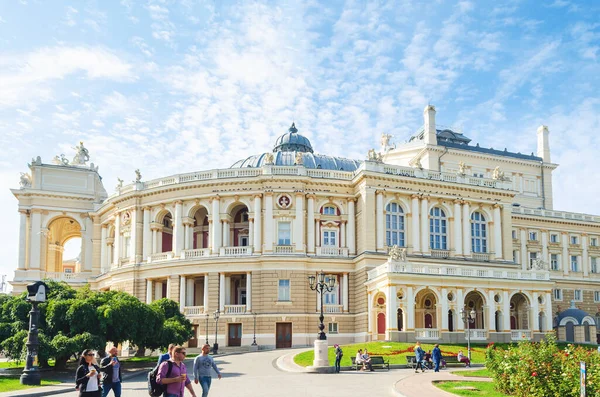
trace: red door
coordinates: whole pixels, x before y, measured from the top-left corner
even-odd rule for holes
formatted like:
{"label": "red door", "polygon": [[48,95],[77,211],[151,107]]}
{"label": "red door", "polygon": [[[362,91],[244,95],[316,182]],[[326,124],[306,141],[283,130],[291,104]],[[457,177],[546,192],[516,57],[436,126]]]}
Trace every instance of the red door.
{"label": "red door", "polygon": [[425,329],[426,328],[433,328],[432,322],[433,323],[432,319],[432,315],[428,313],[424,316]]}
{"label": "red door", "polygon": [[385,334],[386,330],[386,318],[384,313],[378,313],[377,318],[377,333],[380,334]]}

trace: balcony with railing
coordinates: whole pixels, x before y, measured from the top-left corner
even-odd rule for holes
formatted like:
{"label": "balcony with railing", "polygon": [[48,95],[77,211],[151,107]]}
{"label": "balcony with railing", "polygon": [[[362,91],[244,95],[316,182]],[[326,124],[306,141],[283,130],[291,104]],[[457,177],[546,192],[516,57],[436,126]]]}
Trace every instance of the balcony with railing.
{"label": "balcony with railing", "polygon": [[343,313],[343,305],[333,305],[329,304],[325,305],[324,303],[323,308],[324,313]]}
{"label": "balcony with railing", "polygon": [[185,306],[184,309],[184,315],[189,316],[187,317],[201,316],[205,315],[204,308],[204,306]]}
{"label": "balcony with railing", "polygon": [[245,314],[246,312],[247,307],[244,303],[243,305],[224,305],[224,313],[227,314]]}
{"label": "balcony with railing", "polygon": [[65,281],[71,283],[83,283],[87,282],[87,277],[80,273],[50,272],[46,272],[42,274],[42,278],[48,279],[56,281]]}
{"label": "balcony with railing", "polygon": [[477,253],[473,252],[472,254],[472,258],[477,261],[485,262],[489,262],[491,257],[491,254],[489,253]]}
{"label": "balcony with railing", "polygon": [[600,216],[597,216],[579,213],[575,213],[562,211],[558,211],[543,209],[536,209],[524,207],[512,207],[512,214],[530,215],[555,218],[559,218],[569,220],[583,221],[600,223]]}
{"label": "balcony with railing", "polygon": [[253,247],[249,246],[233,246],[229,247],[221,247],[219,253],[220,256],[251,256],[253,252]]}
{"label": "balcony with railing", "polygon": [[431,257],[433,258],[442,259],[449,258],[450,254],[450,250],[432,249],[431,252]]}
{"label": "balcony with railing", "polygon": [[436,340],[440,339],[440,331],[439,329],[429,328],[422,328],[420,329],[415,329],[415,338],[418,340]]}
{"label": "balcony with railing", "polygon": [[488,331],[484,329],[468,329],[470,330],[465,330],[465,339],[466,341],[469,337],[469,332],[470,334],[470,340],[473,341],[486,341],[488,337]]}
{"label": "balcony with railing", "polygon": [[532,337],[532,331],[530,330],[511,330],[511,340],[514,341],[530,340]]}
{"label": "balcony with railing", "polygon": [[181,259],[194,259],[199,258],[208,257],[212,254],[210,254],[210,249],[206,248],[201,248],[203,249],[198,249],[186,250],[182,251]]}
{"label": "balcony with railing", "polygon": [[165,252],[161,253],[158,253],[152,254],[148,257],[148,261],[146,262],[151,263],[160,262],[172,260],[174,258],[173,253],[174,252]]}
{"label": "balcony with railing", "polygon": [[319,256],[325,256],[344,257],[348,257],[348,248],[344,248],[329,246],[324,246],[320,247],[316,247],[316,255]]}
{"label": "balcony with railing", "polygon": [[291,245],[274,245],[273,248],[273,253],[276,254],[281,254],[285,255],[294,254],[295,252],[295,245],[293,244]]}

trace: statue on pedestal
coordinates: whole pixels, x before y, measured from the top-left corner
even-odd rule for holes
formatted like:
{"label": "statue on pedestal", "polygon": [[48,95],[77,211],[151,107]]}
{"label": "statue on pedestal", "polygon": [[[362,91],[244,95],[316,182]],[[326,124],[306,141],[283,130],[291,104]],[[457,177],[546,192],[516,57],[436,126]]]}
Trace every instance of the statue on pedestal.
{"label": "statue on pedestal", "polygon": [[118,181],[118,185],[116,187],[117,190],[121,189],[123,186],[123,182],[125,181],[121,180],[123,179],[117,178]]}
{"label": "statue on pedestal", "polygon": [[138,169],[135,170],[136,178],[135,182],[141,182],[141,180],[142,176],[140,170]]}
{"label": "statue on pedestal", "polygon": [[501,180],[499,181],[505,180],[504,172],[501,171],[499,166],[496,166],[493,172],[493,176],[492,176],[494,180]]}
{"label": "statue on pedestal", "polygon": [[378,153],[374,150],[376,149],[370,149],[368,152],[367,159],[368,161],[379,162],[383,162],[381,153]]}
{"label": "statue on pedestal", "polygon": [[390,144],[390,143],[392,136],[393,135],[389,134],[382,133],[381,138],[381,146],[383,151],[387,151],[395,148],[395,145]]}
{"label": "statue on pedestal", "polygon": [[60,158],[58,155],[53,158],[52,163],[58,165],[66,166],[69,165],[69,160],[66,158],[64,154],[60,154]]}
{"label": "statue on pedestal", "polygon": [[460,161],[459,164],[459,168],[457,172],[457,175],[463,177],[466,175],[466,166],[464,162],[462,161]]}
{"label": "statue on pedestal", "polygon": [[295,156],[295,164],[298,165],[303,165],[303,156],[301,152],[297,152]]}
{"label": "statue on pedestal", "polygon": [[20,185],[21,189],[31,187],[32,183],[32,181],[31,176],[27,173],[20,173]]}
{"label": "statue on pedestal", "polygon": [[270,165],[274,164],[274,155],[271,153],[266,153],[264,157],[264,164],[266,165]]}
{"label": "statue on pedestal", "polygon": [[84,147],[83,142],[84,141],[80,141],[79,143],[76,147],[72,148],[75,149],[76,153],[75,157],[73,158],[72,165],[86,165],[86,162],[90,159],[88,150]]}
{"label": "statue on pedestal", "polygon": [[399,261],[406,262],[406,250],[405,248],[401,248],[397,245],[395,245],[390,248],[388,253],[389,255],[389,259],[393,261]]}

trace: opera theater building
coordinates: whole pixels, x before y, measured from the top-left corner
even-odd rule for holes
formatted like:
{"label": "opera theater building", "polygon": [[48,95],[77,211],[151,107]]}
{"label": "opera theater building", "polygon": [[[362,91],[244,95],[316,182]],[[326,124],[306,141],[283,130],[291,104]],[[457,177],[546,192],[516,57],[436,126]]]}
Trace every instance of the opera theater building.
{"label": "opera theater building", "polygon": [[[12,190],[20,213],[19,261],[12,284],[14,293],[21,293],[30,281],[44,279],[63,280],[76,287],[88,284],[95,290],[123,290],[146,302],[166,297],[178,302],[183,313],[192,321],[197,336],[188,343],[192,347],[205,337],[207,323],[214,334],[213,312],[220,311],[218,341],[221,346],[246,346],[252,344],[255,320],[257,344],[267,347],[308,346],[316,338],[321,307],[325,316],[325,331],[331,344],[375,340],[449,342],[539,340],[547,333],[556,331],[560,340],[596,343],[600,330],[600,216],[554,210],[552,172],[559,166],[551,161],[548,127],[538,128],[536,153],[524,154],[473,145],[465,134],[436,127],[434,106],[425,107],[423,127],[404,143],[392,143],[389,135],[383,135],[380,149],[370,151],[365,159],[347,159],[322,154],[293,124],[265,153],[251,154],[225,169],[212,169],[145,180],[139,172],[135,183],[120,186],[109,196],[82,143],[74,160],[56,158],[48,164],[37,156],[21,179],[21,188]],[[309,287],[308,278],[322,272],[336,280],[332,290],[321,296]],[[62,260],[66,241],[81,238],[81,254],[77,261]],[[473,315],[474,322],[463,322],[462,311]]]}

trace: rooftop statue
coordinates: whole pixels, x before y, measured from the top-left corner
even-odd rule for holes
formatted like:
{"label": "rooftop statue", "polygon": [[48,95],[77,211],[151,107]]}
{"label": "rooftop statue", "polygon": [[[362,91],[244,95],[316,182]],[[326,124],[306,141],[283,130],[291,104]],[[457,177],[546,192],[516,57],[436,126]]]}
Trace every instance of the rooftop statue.
{"label": "rooftop statue", "polygon": [[499,166],[496,166],[493,172],[493,176],[492,176],[494,180],[501,180],[501,181],[506,179],[504,175],[504,172],[501,171]]}
{"label": "rooftop statue", "polygon": [[118,185],[116,187],[117,190],[121,189],[123,186],[123,182],[125,182],[121,179],[117,177],[118,183]]}
{"label": "rooftop statue", "polygon": [[414,167],[420,170],[423,170],[423,167],[421,163],[420,158],[418,158],[414,163]]}
{"label": "rooftop statue", "polygon": [[295,156],[295,164],[298,165],[303,165],[303,157],[302,153],[298,152],[297,152]]}
{"label": "rooftop statue", "polygon": [[76,154],[74,158],[73,157],[72,165],[86,165],[86,162],[90,159],[88,150],[84,147],[84,145],[82,141],[78,143],[80,144],[73,148],[74,150],[75,148]]}
{"label": "rooftop statue", "polygon": [[459,168],[457,172],[457,175],[461,176],[465,176],[466,174],[466,166],[464,162],[462,161],[460,161],[459,164]]}
{"label": "rooftop statue", "polygon": [[384,161],[382,160],[382,156],[381,154],[376,152],[375,149],[371,149],[368,151],[367,160],[369,161],[380,162]]}
{"label": "rooftop statue", "polygon": [[135,182],[141,182],[142,177],[141,173],[139,169],[137,169],[135,170],[136,178]]}
{"label": "rooftop statue", "polygon": [[20,173],[20,185],[21,189],[31,187],[32,183],[32,181],[31,176],[27,173]]}
{"label": "rooftop statue", "polygon": [[264,157],[264,164],[266,165],[270,165],[274,164],[274,155],[271,153],[266,153]]}
{"label": "rooftop statue", "polygon": [[58,155],[53,158],[52,162],[53,164],[66,166],[69,165],[69,161],[65,156],[64,154],[60,154],[60,158]]}
{"label": "rooftop statue", "polygon": [[382,133],[381,138],[381,145],[383,150],[386,151],[390,149],[394,149],[395,147],[395,145],[390,144],[390,143],[392,136],[393,135],[389,134]]}

